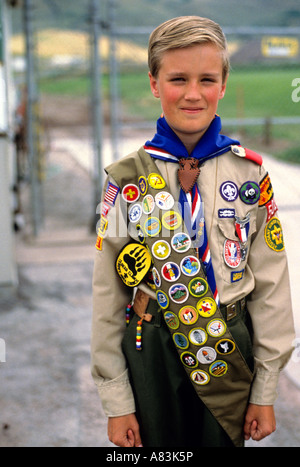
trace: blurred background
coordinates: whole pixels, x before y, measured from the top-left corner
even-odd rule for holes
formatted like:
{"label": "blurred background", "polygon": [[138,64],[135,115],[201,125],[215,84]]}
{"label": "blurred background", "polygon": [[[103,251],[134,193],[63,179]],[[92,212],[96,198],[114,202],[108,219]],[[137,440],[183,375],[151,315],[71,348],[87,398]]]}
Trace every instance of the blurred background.
{"label": "blurred background", "polygon": [[[223,123],[223,132],[238,137],[243,145],[262,153],[268,165],[285,226],[287,248],[291,259],[291,278],[295,311],[297,307],[299,271],[294,259],[298,256],[300,144],[300,5],[298,0],[225,0],[72,0],[0,0],[0,219],[0,446],[107,446],[105,420],[95,389],[89,375],[89,342],[91,307],[91,284],[98,204],[104,179],[103,167],[141,146],[155,133],[155,123],[160,113],[159,103],[150,92],[147,74],[147,45],[149,34],[160,23],[175,16],[188,15],[206,16],[221,24],[228,39],[232,68],[226,95],[219,108]],[[298,342],[296,338],[293,359],[281,382],[278,409],[280,414],[279,433],[270,438],[269,445],[299,446],[299,425],[293,408],[300,406]],[[293,404],[288,407],[287,390],[293,393]],[[49,429],[49,419],[57,427]],[[295,313],[296,326],[300,317]]]}

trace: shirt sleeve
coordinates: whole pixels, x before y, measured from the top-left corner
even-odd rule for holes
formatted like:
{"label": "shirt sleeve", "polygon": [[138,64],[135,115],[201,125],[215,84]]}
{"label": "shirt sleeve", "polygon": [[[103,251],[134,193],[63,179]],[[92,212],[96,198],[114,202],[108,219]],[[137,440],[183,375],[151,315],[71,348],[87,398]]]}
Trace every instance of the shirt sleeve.
{"label": "shirt sleeve", "polygon": [[255,287],[247,302],[248,310],[252,319],[253,329],[253,349],[255,361],[255,375],[251,393],[250,402],[259,405],[273,405],[277,396],[276,389],[280,372],[289,360],[292,350],[292,343],[294,339],[294,328],[287,257],[284,247],[284,238],[277,212],[270,212],[270,206],[265,205],[258,208],[257,231],[249,253],[249,265],[254,274]]}
{"label": "shirt sleeve", "polygon": [[98,233],[96,256],[94,265],[93,284],[93,311],[91,345],[91,372],[99,393],[106,416],[111,417],[135,413],[135,405],[131,386],[129,381],[127,367],[121,346],[126,326],[125,315],[126,308],[131,299],[131,290],[124,285],[117,274],[115,267],[115,262],[119,252],[129,240],[126,223],[121,210],[119,193],[114,200],[115,193],[112,189],[110,204],[104,202],[105,196],[110,183],[118,189],[117,185],[111,180],[107,180],[106,187],[102,198],[101,209],[102,213]]}

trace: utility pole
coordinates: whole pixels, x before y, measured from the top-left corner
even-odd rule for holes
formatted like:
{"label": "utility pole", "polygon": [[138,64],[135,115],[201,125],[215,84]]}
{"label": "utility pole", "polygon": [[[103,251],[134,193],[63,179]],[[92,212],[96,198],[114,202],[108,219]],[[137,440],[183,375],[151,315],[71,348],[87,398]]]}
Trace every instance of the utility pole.
{"label": "utility pole", "polygon": [[94,192],[94,213],[92,221],[92,231],[95,231],[97,220],[96,213],[96,209],[100,201],[103,181],[103,166],[102,168],[103,148],[102,142],[103,138],[103,122],[102,99],[102,67],[101,54],[99,48],[99,42],[101,35],[102,28],[100,14],[100,0],[90,0],[90,28],[91,50],[91,80],[92,84],[91,99],[92,114],[93,120],[93,135],[94,157],[94,168],[93,172]]}

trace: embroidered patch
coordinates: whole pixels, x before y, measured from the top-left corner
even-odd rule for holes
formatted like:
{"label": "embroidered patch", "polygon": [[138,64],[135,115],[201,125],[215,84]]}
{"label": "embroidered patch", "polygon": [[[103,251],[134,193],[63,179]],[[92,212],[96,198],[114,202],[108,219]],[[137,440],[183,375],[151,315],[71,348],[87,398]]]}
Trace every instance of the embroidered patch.
{"label": "embroidered patch", "polygon": [[234,218],[235,216],[235,209],[229,209],[223,208],[218,210],[218,217],[221,218]]}
{"label": "embroidered patch", "polygon": [[198,319],[198,316],[197,311],[194,307],[190,306],[183,306],[185,307],[181,308],[178,314],[178,316],[181,322],[186,325],[191,325],[196,323]]}
{"label": "embroidered patch", "polygon": [[150,217],[145,221],[144,228],[144,229],[146,233],[149,237],[157,236],[160,233],[161,229],[161,224],[160,220],[156,217]]}
{"label": "embroidered patch", "polygon": [[232,340],[228,339],[222,339],[216,343],[215,348],[218,354],[227,355],[231,354],[235,349],[236,348],[235,344]]}
{"label": "embroidered patch", "polygon": [[135,223],[139,221],[141,217],[142,213],[142,209],[140,204],[134,204],[134,205],[130,207],[128,214],[130,222]]}
{"label": "embroidered patch", "polygon": [[235,268],[239,267],[240,264],[242,259],[241,254],[241,250],[240,243],[237,241],[227,239],[224,243],[224,248],[223,252],[224,260],[227,266],[231,268]]}
{"label": "embroidered patch", "polygon": [[169,299],[166,293],[160,290],[159,289],[156,293],[157,301],[159,305],[162,309],[167,309],[169,305]]}
{"label": "embroidered patch", "polygon": [[236,200],[238,196],[238,188],[236,184],[234,182],[230,181],[225,181],[220,187],[220,193],[224,200],[230,202],[232,202]]}
{"label": "embroidered patch", "polygon": [[130,243],[123,248],[119,254],[116,263],[116,268],[117,272],[122,280],[126,285],[130,287],[134,287],[138,285],[144,278],[148,272],[151,266],[152,260],[151,256],[148,250],[145,246],[135,243]]}
{"label": "embroidered patch", "polygon": [[206,294],[208,290],[208,284],[206,280],[200,277],[193,278],[190,282],[188,287],[190,292],[192,296],[200,298]]}
{"label": "embroidered patch", "polygon": [[210,378],[209,374],[202,370],[194,370],[190,375],[190,377],[193,382],[198,385],[205,385],[209,383],[210,379]]}
{"label": "embroidered patch", "polygon": [[187,338],[184,334],[180,333],[174,333],[172,337],[173,337],[174,342],[177,347],[181,349],[187,349],[189,346],[189,342]]}
{"label": "embroidered patch", "polygon": [[173,329],[174,330],[178,329],[178,328],[180,324],[178,316],[173,313],[173,312],[168,311],[164,313],[164,317],[165,321],[169,328]]}
{"label": "embroidered patch", "polygon": [[108,184],[104,198],[104,201],[108,203],[112,206],[114,206],[118,194],[120,190],[120,188],[114,185],[110,182]]}
{"label": "embroidered patch", "polygon": [[182,223],[182,219],[179,213],[178,213],[174,211],[169,211],[165,213],[162,218],[162,223],[165,228],[169,230],[174,230],[178,229],[181,225]]}
{"label": "embroidered patch", "polygon": [[201,267],[200,262],[195,256],[186,256],[186,257],[182,259],[180,266],[182,271],[184,275],[189,276],[195,276],[199,271]]}
{"label": "embroidered patch", "polygon": [[275,214],[278,210],[277,204],[276,203],[274,197],[270,200],[270,201],[265,204],[265,206],[267,210],[267,217],[266,222],[270,222],[269,221]]}
{"label": "embroidered patch", "polygon": [[150,173],[148,177],[148,182],[151,187],[155,189],[162,189],[167,185],[162,177],[162,176],[156,173]]}
{"label": "embroidered patch", "polygon": [[245,269],[244,271],[244,269],[240,271],[235,271],[231,272],[231,283],[234,283],[239,281],[243,279]]}
{"label": "embroidered patch", "polygon": [[156,288],[159,288],[161,285],[161,278],[158,271],[155,267],[153,267],[152,272],[153,281]]}
{"label": "embroidered patch", "polygon": [[98,235],[99,236],[104,237],[105,233],[107,229],[108,224],[108,220],[102,215],[100,219],[100,221],[97,233]]}
{"label": "embroidered patch", "polygon": [[195,355],[190,352],[183,352],[180,357],[183,364],[186,366],[190,368],[194,368],[198,366],[198,362]]}
{"label": "embroidered patch", "polygon": [[209,366],[209,372],[212,376],[216,377],[220,377],[223,376],[227,373],[228,367],[227,363],[223,361],[219,360],[218,360]]}
{"label": "embroidered patch", "polygon": [[206,329],[207,329],[208,334],[212,337],[221,337],[226,331],[226,324],[223,320],[219,319],[212,319],[208,324]]}
{"label": "embroidered patch", "polygon": [[169,288],[169,295],[172,301],[179,304],[183,303],[188,299],[189,293],[187,287],[183,284],[177,283],[179,284],[175,284]]}
{"label": "embroidered patch", "polygon": [[272,199],[273,195],[273,190],[269,174],[267,173],[260,183],[260,194],[259,205],[260,207],[265,205]]}
{"label": "embroidered patch", "polygon": [[273,217],[268,223],[265,228],[265,239],[268,246],[273,250],[279,252],[284,250],[285,249],[283,237],[282,227],[279,219],[275,217]]}
{"label": "embroidered patch", "polygon": [[145,196],[142,203],[143,211],[146,214],[151,214],[154,210],[155,206],[155,202],[153,196],[149,194]]}
{"label": "embroidered patch", "polygon": [[102,251],[103,245],[103,237],[99,236],[97,238],[96,244],[95,246],[97,250]]}
{"label": "embroidered patch", "polygon": [[171,243],[171,245],[174,250],[178,253],[183,253],[187,252],[190,248],[191,244],[191,240],[189,236],[185,233],[178,233],[172,238]]}
{"label": "embroidered patch", "polygon": [[172,262],[168,262],[162,267],[161,272],[162,276],[166,281],[171,282],[176,282],[180,276],[181,274],[179,266],[176,263]]}
{"label": "embroidered patch", "polygon": [[192,329],[189,334],[189,339],[193,344],[198,346],[202,345],[206,343],[208,337],[206,332],[204,329],[200,328],[194,328],[196,329]]}
{"label": "embroidered patch", "polygon": [[171,252],[171,248],[169,244],[164,240],[160,240],[156,242],[155,242],[152,247],[152,253],[154,257],[160,260],[162,260],[166,259],[170,256]]}
{"label": "embroidered patch", "polygon": [[138,184],[140,192],[143,196],[146,194],[148,187],[148,183],[146,177],[142,176],[140,176],[138,180]]}
{"label": "embroidered patch", "polygon": [[107,202],[103,201],[101,204],[101,215],[103,216],[107,216],[111,208],[111,204],[110,206]]}
{"label": "embroidered patch", "polygon": [[140,194],[139,190],[137,186],[133,184],[129,184],[125,186],[122,191],[122,196],[124,200],[128,203],[133,203],[139,199]]}
{"label": "embroidered patch", "polygon": [[199,300],[197,304],[197,309],[200,315],[200,316],[208,318],[214,315],[217,310],[217,306],[215,301],[211,298],[207,297],[204,298]]}
{"label": "embroidered patch", "polygon": [[160,192],[155,196],[155,200],[157,207],[163,210],[167,210],[172,209],[172,208],[174,205],[174,199],[172,195],[170,193],[166,192]]}
{"label": "embroidered patch", "polygon": [[139,241],[143,244],[145,241],[145,235],[143,229],[140,224],[137,224],[136,226],[136,230],[138,238]]}
{"label": "embroidered patch", "polygon": [[203,347],[197,351],[197,358],[200,363],[205,364],[211,364],[215,359],[216,361],[217,354],[215,350],[211,347]]}
{"label": "embroidered patch", "polygon": [[239,194],[242,201],[246,204],[252,205],[258,202],[258,201],[260,197],[260,189],[257,183],[256,183],[252,181],[247,181],[241,186]]}

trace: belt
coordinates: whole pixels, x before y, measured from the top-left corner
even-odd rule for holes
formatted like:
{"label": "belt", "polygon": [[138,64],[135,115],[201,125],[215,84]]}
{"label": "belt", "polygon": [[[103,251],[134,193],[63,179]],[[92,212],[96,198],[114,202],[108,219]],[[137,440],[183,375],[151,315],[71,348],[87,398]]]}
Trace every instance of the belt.
{"label": "belt", "polygon": [[229,321],[235,317],[240,313],[246,310],[246,299],[245,297],[235,302],[230,303],[226,305],[222,305],[220,306],[220,310],[227,322],[228,321]]}

